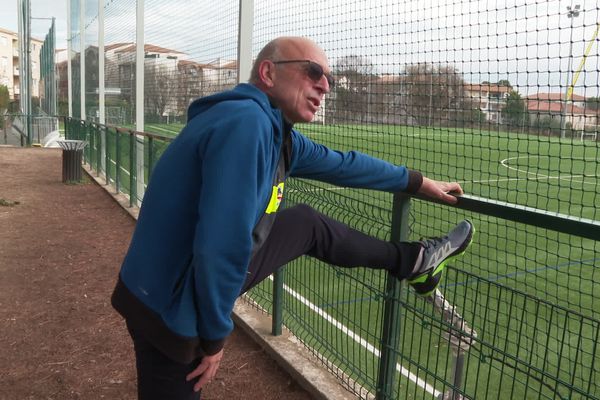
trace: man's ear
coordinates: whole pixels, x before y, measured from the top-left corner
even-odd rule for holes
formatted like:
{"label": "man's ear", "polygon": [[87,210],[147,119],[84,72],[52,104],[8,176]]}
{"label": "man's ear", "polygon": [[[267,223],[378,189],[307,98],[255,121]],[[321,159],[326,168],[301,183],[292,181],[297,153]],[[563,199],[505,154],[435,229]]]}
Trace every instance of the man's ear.
{"label": "man's ear", "polygon": [[260,81],[267,87],[271,89],[274,85],[275,73],[275,64],[270,60],[263,60],[259,66],[258,73]]}

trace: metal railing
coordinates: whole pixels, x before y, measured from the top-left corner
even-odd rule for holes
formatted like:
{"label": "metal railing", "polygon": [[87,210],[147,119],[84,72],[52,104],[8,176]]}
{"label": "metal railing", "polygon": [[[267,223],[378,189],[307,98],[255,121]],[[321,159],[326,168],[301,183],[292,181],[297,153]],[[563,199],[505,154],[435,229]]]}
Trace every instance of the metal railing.
{"label": "metal railing", "polygon": [[[65,135],[67,139],[84,140],[89,143],[84,152],[84,162],[88,163],[98,176],[104,175],[106,185],[114,185],[116,193],[125,193],[130,198],[130,207],[139,204],[143,196],[143,190],[138,190],[140,182],[146,182],[152,171],[156,161],[172,140],[172,138],[145,132],[139,132],[131,129],[83,121],[65,117]],[[144,175],[144,180],[138,180],[137,155],[138,148],[142,149],[144,153],[143,171]]]}
{"label": "metal railing", "polygon": [[0,143],[8,145],[28,146],[33,145],[38,145],[45,146],[49,141],[57,138],[59,134],[59,117],[46,115],[7,114],[0,116],[2,135],[0,135]]}

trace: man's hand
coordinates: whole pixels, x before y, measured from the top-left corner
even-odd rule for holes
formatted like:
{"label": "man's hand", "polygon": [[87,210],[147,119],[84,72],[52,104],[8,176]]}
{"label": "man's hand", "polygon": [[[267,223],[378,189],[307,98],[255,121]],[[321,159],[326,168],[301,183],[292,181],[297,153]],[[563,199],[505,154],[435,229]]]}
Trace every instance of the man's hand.
{"label": "man's hand", "polygon": [[219,352],[213,355],[207,355],[202,358],[201,362],[196,369],[194,369],[191,373],[187,375],[186,380],[190,381],[200,376],[200,378],[194,386],[194,391],[197,392],[207,383],[209,383],[214,377],[219,367],[219,365],[223,355],[223,348]]}
{"label": "man's hand", "polygon": [[447,182],[435,181],[425,177],[423,177],[423,181],[421,186],[417,193],[418,193],[430,198],[440,200],[449,204],[457,204],[457,198],[447,193],[459,195],[464,193],[460,185],[456,182]]}

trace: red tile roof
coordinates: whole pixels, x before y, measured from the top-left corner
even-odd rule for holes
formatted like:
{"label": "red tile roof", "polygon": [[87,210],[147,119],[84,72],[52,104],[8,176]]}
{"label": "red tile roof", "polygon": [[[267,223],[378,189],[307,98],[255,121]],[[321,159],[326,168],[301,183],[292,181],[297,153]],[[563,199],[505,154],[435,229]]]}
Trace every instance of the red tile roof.
{"label": "red tile roof", "polygon": [[[144,44],[144,52],[160,53],[183,54],[182,52],[165,48],[150,44]],[[136,44],[130,44],[130,45],[122,49],[116,51],[116,53],[130,53],[136,51]]]}
{"label": "red tile roof", "polygon": [[[532,95],[526,96],[526,99],[541,101],[563,101],[565,98],[565,93],[537,93]],[[585,101],[586,97],[578,95],[573,92],[571,99],[573,101]]]}
{"label": "red tile roof", "polygon": [[[562,103],[545,101],[527,100],[527,108],[529,112],[533,112],[555,114],[561,114],[563,109]],[[581,115],[590,114],[594,114],[597,112],[594,110],[587,110],[583,108],[571,105],[567,105],[566,112],[568,114],[577,114]]]}
{"label": "red tile roof", "polygon": [[134,43],[130,42],[125,42],[127,43],[116,43],[105,45],[105,51],[108,51],[117,48],[125,46],[130,46]]}

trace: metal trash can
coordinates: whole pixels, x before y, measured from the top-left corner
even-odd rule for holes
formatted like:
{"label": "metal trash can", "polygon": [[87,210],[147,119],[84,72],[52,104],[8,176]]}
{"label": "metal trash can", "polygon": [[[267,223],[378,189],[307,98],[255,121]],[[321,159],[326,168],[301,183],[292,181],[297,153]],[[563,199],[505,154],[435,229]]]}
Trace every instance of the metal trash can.
{"label": "metal trash can", "polygon": [[74,140],[59,140],[57,142],[63,150],[62,155],[62,181],[65,183],[77,183],[81,181],[82,177],[82,168],[83,150],[87,143],[86,141]]}

